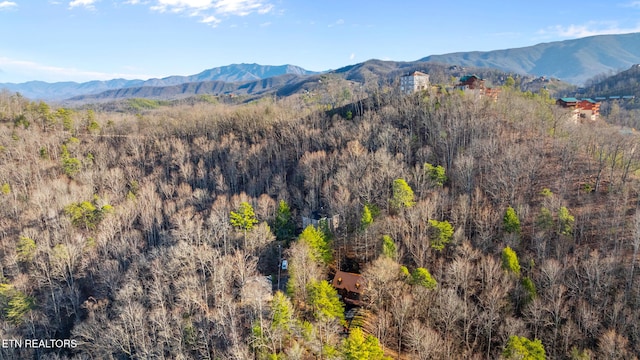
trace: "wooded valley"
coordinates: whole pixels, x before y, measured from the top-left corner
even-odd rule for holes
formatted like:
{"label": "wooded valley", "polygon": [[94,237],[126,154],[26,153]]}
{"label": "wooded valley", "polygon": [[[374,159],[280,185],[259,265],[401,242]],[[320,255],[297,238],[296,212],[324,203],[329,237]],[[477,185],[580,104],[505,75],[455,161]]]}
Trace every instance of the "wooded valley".
{"label": "wooded valley", "polygon": [[[616,112],[597,121],[573,122],[546,92],[531,94],[505,85],[497,101],[461,91],[443,92],[435,89],[407,96],[391,88],[379,88],[359,97],[335,83],[332,88],[283,98],[269,97],[247,103],[225,103],[210,97],[172,103],[149,103],[132,111],[109,111],[89,107],[70,109],[33,101],[8,92],[0,92],[0,339],[71,339],[77,347],[0,347],[0,358],[13,359],[418,359],[634,359],[640,352],[640,277],[637,263],[640,249],[640,155],[637,131],[619,126],[633,123],[639,114],[617,107]],[[361,274],[366,282],[361,306],[345,305],[330,282],[338,270]],[[303,228],[302,217],[339,219]]]}

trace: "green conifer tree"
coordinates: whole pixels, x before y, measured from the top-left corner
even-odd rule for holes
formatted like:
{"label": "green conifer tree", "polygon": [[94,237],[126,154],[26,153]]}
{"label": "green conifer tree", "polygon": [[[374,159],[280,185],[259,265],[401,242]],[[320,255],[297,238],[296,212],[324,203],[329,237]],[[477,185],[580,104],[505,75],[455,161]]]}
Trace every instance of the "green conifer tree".
{"label": "green conifer tree", "polygon": [[397,256],[397,248],[395,243],[392,238],[388,235],[383,235],[382,240],[382,251],[383,255],[391,259],[396,260]]}
{"label": "green conifer tree", "polygon": [[394,180],[392,190],[392,198],[390,201],[391,207],[396,210],[412,207],[415,203],[414,198],[414,192],[404,179],[399,178],[399,179]]}
{"label": "green conifer tree", "polygon": [[503,249],[502,254],[502,260],[503,268],[519,277],[521,268],[519,262],[517,254],[508,246]]}
{"label": "green conifer tree", "polygon": [[573,232],[573,228],[575,220],[574,216],[572,216],[567,208],[563,206],[558,211],[558,218],[559,234],[567,236],[571,236]]}
{"label": "green conifer tree", "polygon": [[246,249],[247,232],[251,231],[258,222],[259,222],[255,215],[254,211],[251,205],[247,202],[242,202],[237,212],[231,211],[230,216],[230,221],[231,225],[237,228],[243,232],[244,238],[244,244]]}
{"label": "green conifer tree", "polygon": [[327,240],[326,236],[322,230],[318,229],[312,225],[308,225],[299,236],[299,240],[307,243],[312,250],[312,257],[314,261],[320,262],[324,264],[328,264],[332,259],[331,249]]}
{"label": "green conifer tree", "polygon": [[434,289],[437,285],[437,281],[433,278],[428,270],[422,267],[418,267],[411,273],[412,283],[416,285],[422,286],[428,289]]}
{"label": "green conifer tree", "polygon": [[280,200],[274,221],[274,225],[275,235],[278,240],[283,241],[290,240],[294,235],[295,229],[295,225],[292,217],[291,210],[289,206],[284,200]]}
{"label": "green conifer tree", "polygon": [[442,187],[447,180],[447,176],[445,174],[445,168],[440,165],[435,166],[429,163],[424,163],[423,167],[425,173],[432,183],[440,187]]}
{"label": "green conifer tree", "polygon": [[510,205],[506,211],[503,220],[503,228],[506,233],[520,234],[521,228],[520,221],[514,209]]}
{"label": "green conifer tree", "polygon": [[340,300],[336,289],[325,280],[321,281],[311,281],[307,286],[307,291],[309,303],[312,307],[314,316],[317,320],[324,321],[339,320],[337,321],[344,322],[344,305]]}
{"label": "green conifer tree", "polygon": [[438,251],[442,251],[445,247],[451,240],[453,236],[454,232],[453,226],[447,221],[439,221],[432,219],[427,222],[430,226],[429,232],[430,234],[431,247]]}
{"label": "green conifer tree", "polygon": [[384,355],[384,353],[377,338],[372,335],[365,335],[361,329],[357,327],[350,331],[348,338],[344,339],[342,343],[342,352],[344,360],[380,360],[387,359]]}
{"label": "green conifer tree", "polygon": [[502,355],[507,359],[530,360],[546,360],[546,353],[542,343],[538,338],[532,341],[525,337],[514,336],[510,336]]}

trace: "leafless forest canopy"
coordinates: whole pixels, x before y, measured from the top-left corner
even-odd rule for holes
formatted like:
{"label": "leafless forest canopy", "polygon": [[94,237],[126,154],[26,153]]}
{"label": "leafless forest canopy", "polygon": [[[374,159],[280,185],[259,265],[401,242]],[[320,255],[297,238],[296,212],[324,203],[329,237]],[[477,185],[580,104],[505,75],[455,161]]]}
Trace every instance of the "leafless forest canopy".
{"label": "leafless forest canopy", "polygon": [[[442,93],[435,90],[407,96],[388,88],[371,89],[366,96],[356,96],[336,84],[310,94],[236,104],[194,101],[131,112],[60,108],[6,92],[0,93],[0,339],[75,339],[76,348],[0,348],[0,358],[93,359],[330,359],[399,358],[403,359],[486,358],[515,358],[541,344],[548,359],[630,359],[640,353],[640,289],[637,265],[640,246],[639,183],[640,155],[637,132],[619,126],[638,116],[617,106],[608,118],[575,123],[545,94],[532,94],[505,87],[497,101],[462,92]],[[367,282],[362,305],[354,318],[345,320],[345,308],[329,283],[337,270],[362,273]],[[338,216],[338,225],[303,230],[301,217]],[[280,270],[283,293],[276,292],[280,254],[288,260],[288,270]],[[514,349],[513,339],[525,341],[525,350]]]}

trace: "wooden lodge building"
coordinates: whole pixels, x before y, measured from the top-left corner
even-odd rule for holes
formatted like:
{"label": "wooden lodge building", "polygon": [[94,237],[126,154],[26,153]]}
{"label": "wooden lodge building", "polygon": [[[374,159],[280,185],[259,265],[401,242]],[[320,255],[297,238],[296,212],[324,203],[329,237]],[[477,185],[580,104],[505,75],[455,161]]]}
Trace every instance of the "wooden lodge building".
{"label": "wooden lodge building", "polygon": [[455,89],[465,91],[473,91],[478,93],[481,95],[489,97],[496,101],[501,90],[498,88],[488,88],[485,84],[485,80],[476,75],[468,75],[460,78],[459,83],[455,87]]}
{"label": "wooden lodge building", "polygon": [[363,305],[363,296],[366,284],[366,281],[363,276],[359,274],[340,271],[337,271],[332,281],[332,285],[341,297],[344,303],[359,306]]}
{"label": "wooden lodge building", "polygon": [[580,119],[588,119],[594,121],[598,119],[600,114],[600,103],[595,101],[591,99],[579,99],[572,97],[565,97],[557,100],[556,103],[557,105],[571,110],[571,117],[574,121],[578,121]]}

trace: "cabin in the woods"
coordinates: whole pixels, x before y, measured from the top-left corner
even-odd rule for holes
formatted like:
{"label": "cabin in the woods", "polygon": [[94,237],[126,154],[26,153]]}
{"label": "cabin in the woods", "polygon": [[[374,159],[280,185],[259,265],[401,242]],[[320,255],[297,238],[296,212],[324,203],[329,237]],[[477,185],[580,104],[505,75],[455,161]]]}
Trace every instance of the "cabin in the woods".
{"label": "cabin in the woods", "polygon": [[340,224],[340,216],[336,214],[331,216],[320,216],[316,214],[312,214],[309,216],[302,216],[302,225],[303,229],[310,225],[312,225],[317,228],[322,224],[325,224],[332,232],[339,228]]}
{"label": "cabin in the woods", "polygon": [[339,271],[337,271],[333,279],[332,284],[345,303],[360,306],[363,304],[362,298],[366,285],[366,281],[362,275],[354,273]]}
{"label": "cabin in the woods", "polygon": [[468,75],[460,78],[459,83],[455,87],[462,90],[481,90],[485,89],[485,80],[481,78],[476,75]]}
{"label": "cabin in the woods", "polygon": [[467,75],[460,78],[459,83],[455,87],[455,89],[465,91],[471,91],[476,93],[480,95],[489,97],[496,101],[500,93],[500,89],[496,88],[492,88],[486,87],[485,80],[476,75]]}

